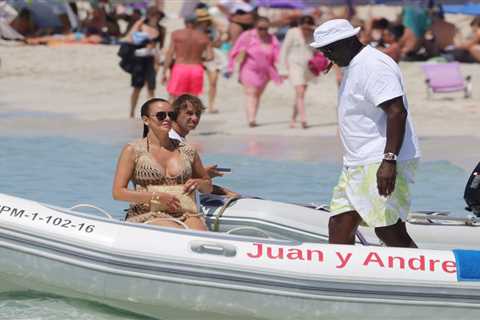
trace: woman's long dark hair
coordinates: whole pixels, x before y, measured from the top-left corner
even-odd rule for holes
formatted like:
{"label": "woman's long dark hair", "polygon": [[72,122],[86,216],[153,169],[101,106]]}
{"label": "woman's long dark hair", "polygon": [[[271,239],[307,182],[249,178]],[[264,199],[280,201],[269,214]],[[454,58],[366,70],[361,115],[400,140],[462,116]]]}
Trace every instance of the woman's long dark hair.
{"label": "woman's long dark hair", "polygon": [[[168,103],[168,100],[161,98],[152,98],[146,101],[145,101],[141,107],[141,117],[146,116],[148,117],[150,113],[149,111],[150,107],[151,104],[157,102],[164,102]],[[145,124],[144,123],[143,130],[143,138],[144,138],[148,135],[149,129],[147,125]]]}

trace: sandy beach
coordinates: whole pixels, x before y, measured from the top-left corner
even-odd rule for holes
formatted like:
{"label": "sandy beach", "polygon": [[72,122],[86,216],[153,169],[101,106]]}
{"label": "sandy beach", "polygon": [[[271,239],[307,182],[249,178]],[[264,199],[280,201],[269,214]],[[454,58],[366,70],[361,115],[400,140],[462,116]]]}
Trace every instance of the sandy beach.
{"label": "sandy beach", "polygon": [[[0,135],[33,135],[50,134],[122,141],[128,140],[140,134],[140,119],[128,120],[130,88],[130,76],[118,67],[117,46],[93,45],[67,45],[55,47],[41,46],[27,46],[1,41],[0,46]],[[217,103],[220,114],[205,114],[199,127],[192,135],[192,141],[199,141],[205,151],[236,152],[238,145],[261,144],[267,149],[278,144],[284,145],[287,151],[281,156],[288,159],[340,161],[340,150],[337,139],[336,102],[337,88],[333,71],[309,87],[306,99],[307,116],[310,127],[306,130],[288,128],[293,102],[293,90],[288,81],[279,86],[270,83],[262,100],[258,118],[258,128],[247,128],[244,110],[244,95],[236,76],[219,80]],[[421,139],[424,158],[450,160],[469,170],[478,159],[477,147],[480,141],[479,125],[480,121],[480,70],[477,64],[463,64],[461,68],[464,75],[471,75],[473,80],[473,97],[465,100],[462,92],[438,95],[428,99],[421,64],[416,62],[400,62],[404,75],[411,113],[417,133]],[[170,18],[166,26],[171,30],[182,24],[181,19]],[[161,97],[167,97],[166,89],[158,83],[156,94]],[[206,101],[208,87],[206,84],[202,99]],[[145,99],[147,93],[142,91],[141,100]]]}

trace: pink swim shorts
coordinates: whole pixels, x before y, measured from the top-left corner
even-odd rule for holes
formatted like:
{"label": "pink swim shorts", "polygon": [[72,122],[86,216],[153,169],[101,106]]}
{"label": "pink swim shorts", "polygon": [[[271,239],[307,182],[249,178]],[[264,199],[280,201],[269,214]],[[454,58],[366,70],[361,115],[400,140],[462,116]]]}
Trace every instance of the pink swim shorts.
{"label": "pink swim shorts", "polygon": [[167,91],[173,96],[179,96],[186,93],[191,94],[197,96],[202,93],[203,85],[203,74],[204,70],[202,64],[174,64],[169,81],[167,87]]}

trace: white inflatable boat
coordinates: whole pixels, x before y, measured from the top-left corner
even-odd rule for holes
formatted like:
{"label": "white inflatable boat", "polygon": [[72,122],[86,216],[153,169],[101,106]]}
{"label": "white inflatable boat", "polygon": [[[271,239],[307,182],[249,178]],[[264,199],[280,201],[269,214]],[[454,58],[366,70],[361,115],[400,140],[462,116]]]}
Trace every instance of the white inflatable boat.
{"label": "white inflatable boat", "polygon": [[[228,220],[230,233],[218,232],[199,232],[129,223],[107,217],[100,217],[0,194],[0,290],[33,290],[90,300],[161,319],[345,319],[387,319],[405,317],[420,319],[475,319],[480,317],[480,252],[472,250],[441,250],[390,248],[375,246],[341,246],[319,243],[325,236],[317,225],[327,216],[317,210],[291,205],[281,210],[273,202],[251,199],[238,200],[225,208],[221,218],[209,213],[209,224],[214,228],[225,228]],[[233,209],[241,211],[251,205],[265,206],[256,217],[242,215],[242,224]],[[276,216],[266,212],[267,206],[278,212]],[[303,208],[312,212],[305,222]],[[300,235],[311,242],[293,241]],[[466,227],[454,227],[458,230],[471,230]],[[222,209],[211,207],[211,212]]]}
{"label": "white inflatable boat", "polygon": [[[212,195],[201,196],[200,201],[208,223],[211,230],[233,234],[308,242],[328,243],[328,207],[323,205],[298,205],[265,200],[257,198],[237,198],[229,199]],[[408,232],[420,248],[427,249],[453,249],[458,248],[480,250],[480,162],[470,176],[465,188],[464,197],[469,213],[455,214],[434,211],[414,212],[410,213],[407,222]],[[356,239],[358,244],[379,246],[381,245],[372,228],[360,227]]]}
{"label": "white inflatable boat", "polygon": [[[201,207],[205,214],[208,226],[212,230],[231,234],[308,242],[328,243],[328,224],[329,220],[328,207],[321,205],[302,205],[285,203],[255,198],[240,198],[230,199],[213,195],[201,196]],[[429,249],[453,249],[457,248],[472,249],[480,249],[480,219],[474,215],[455,216],[447,212],[435,212],[414,212],[410,213],[407,223],[408,232],[420,248]],[[358,244],[374,246],[382,245],[372,228],[360,227],[356,239]]]}

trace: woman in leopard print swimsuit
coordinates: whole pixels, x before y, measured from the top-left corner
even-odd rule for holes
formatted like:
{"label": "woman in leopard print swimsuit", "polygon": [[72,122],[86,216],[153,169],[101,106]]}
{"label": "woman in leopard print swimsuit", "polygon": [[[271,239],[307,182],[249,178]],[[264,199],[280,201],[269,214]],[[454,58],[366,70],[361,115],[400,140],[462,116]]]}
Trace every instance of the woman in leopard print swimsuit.
{"label": "woman in leopard print swimsuit", "polygon": [[[149,186],[170,185],[183,185],[183,192],[189,194],[197,190],[206,193],[212,192],[212,185],[198,154],[190,145],[169,138],[168,134],[176,117],[172,107],[165,99],[153,98],[144,103],[141,109],[141,113],[144,124],[143,138],[129,143],[124,147],[118,160],[112,193],[114,199],[131,202],[127,215],[127,221],[133,222],[154,224],[171,227],[181,227],[179,220],[192,229],[201,230],[207,230],[203,219],[198,212],[182,212],[180,201],[175,195],[164,192],[152,192],[148,190]],[[151,200],[160,203],[164,209],[157,211],[150,207]],[[135,190],[129,189],[127,184],[132,180]]]}

